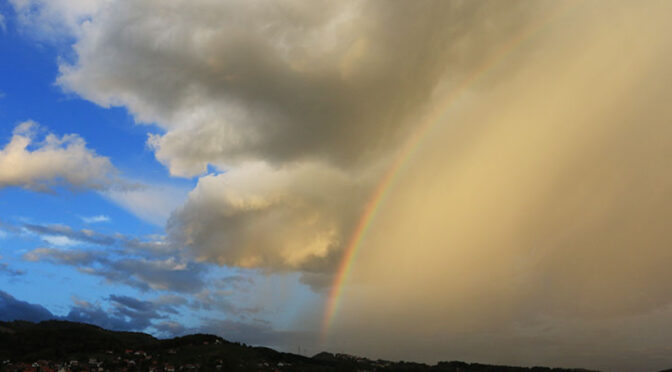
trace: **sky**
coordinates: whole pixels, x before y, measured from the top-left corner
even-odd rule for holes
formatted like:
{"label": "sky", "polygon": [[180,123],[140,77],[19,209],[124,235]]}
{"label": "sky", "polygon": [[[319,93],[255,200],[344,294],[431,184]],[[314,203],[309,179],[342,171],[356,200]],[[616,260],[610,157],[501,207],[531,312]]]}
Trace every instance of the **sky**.
{"label": "sky", "polygon": [[671,3],[658,1],[444,1],[40,0],[0,0],[0,320],[65,319],[167,337],[197,332],[215,333],[227,339],[311,355],[323,350],[387,359],[429,362],[452,360],[499,364],[579,367],[618,371],[642,371],[671,368],[672,314],[672,236],[667,225],[672,217],[670,162],[672,145]]}

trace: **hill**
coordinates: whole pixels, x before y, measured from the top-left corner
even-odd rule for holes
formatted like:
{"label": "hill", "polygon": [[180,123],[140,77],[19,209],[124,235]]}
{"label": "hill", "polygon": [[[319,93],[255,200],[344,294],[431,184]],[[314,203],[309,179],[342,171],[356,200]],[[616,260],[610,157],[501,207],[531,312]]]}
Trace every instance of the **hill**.
{"label": "hill", "polygon": [[162,340],[143,333],[110,331],[93,325],[61,321],[48,321],[37,323],[16,321],[12,322],[0,322],[0,370],[7,371],[39,370],[44,371],[63,369],[69,371],[269,371],[404,371],[479,372],[501,371],[508,372],[576,372],[585,370],[536,367],[531,368],[498,366],[459,362],[441,362],[432,366],[420,363],[374,360],[343,354],[319,353],[311,358],[289,353],[284,353],[263,347],[255,347],[228,341],[214,335],[198,334]]}

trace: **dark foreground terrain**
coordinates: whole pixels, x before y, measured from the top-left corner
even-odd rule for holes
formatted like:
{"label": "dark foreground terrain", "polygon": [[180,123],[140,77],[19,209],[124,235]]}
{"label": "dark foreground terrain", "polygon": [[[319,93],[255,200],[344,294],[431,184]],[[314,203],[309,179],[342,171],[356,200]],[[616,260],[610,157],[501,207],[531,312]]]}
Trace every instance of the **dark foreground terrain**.
{"label": "dark foreground terrain", "polygon": [[213,335],[198,334],[162,340],[143,333],[117,332],[86,324],[61,321],[49,321],[38,323],[17,321],[13,322],[0,322],[0,371],[225,371],[432,371],[469,372],[474,371],[537,372],[586,371],[582,370],[536,367],[530,368],[498,366],[459,362],[441,362],[432,366],[420,363],[373,360],[341,354],[320,353],[312,357],[283,353],[265,347],[254,347],[228,341]]}

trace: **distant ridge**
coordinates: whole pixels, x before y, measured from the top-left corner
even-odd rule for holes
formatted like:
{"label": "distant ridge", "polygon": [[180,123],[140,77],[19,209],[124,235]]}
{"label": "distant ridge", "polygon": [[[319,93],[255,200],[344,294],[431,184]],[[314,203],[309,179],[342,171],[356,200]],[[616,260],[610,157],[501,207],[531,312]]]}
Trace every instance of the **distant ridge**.
{"label": "distant ridge", "polygon": [[345,354],[319,353],[311,358],[295,354],[279,352],[265,347],[253,347],[234,342],[230,342],[213,335],[197,334],[163,340],[144,333],[111,331],[93,325],[63,321],[46,321],[39,323],[16,321],[0,323],[0,371],[42,370],[91,371],[95,370],[114,371],[311,371],[420,371],[461,372],[584,372],[589,370],[536,367],[520,367],[498,366],[452,361],[429,365],[421,363],[373,360]]}

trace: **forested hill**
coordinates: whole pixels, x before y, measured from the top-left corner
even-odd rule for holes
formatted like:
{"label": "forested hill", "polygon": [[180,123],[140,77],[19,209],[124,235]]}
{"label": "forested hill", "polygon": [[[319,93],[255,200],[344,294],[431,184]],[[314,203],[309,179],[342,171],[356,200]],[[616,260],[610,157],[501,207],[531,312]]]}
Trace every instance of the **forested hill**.
{"label": "forested hill", "polygon": [[374,360],[348,355],[323,352],[311,357],[279,352],[269,348],[248,346],[240,343],[230,342],[214,335],[198,334],[170,339],[159,339],[143,333],[110,331],[93,325],[61,321],[48,321],[37,323],[16,321],[0,323],[0,371],[21,371],[27,368],[34,370],[52,370],[89,371],[93,370],[114,371],[271,371],[422,371],[469,372],[473,371],[538,372],[586,371],[584,370],[537,367],[532,368],[497,366],[459,362],[441,362],[432,366],[420,363]]}

